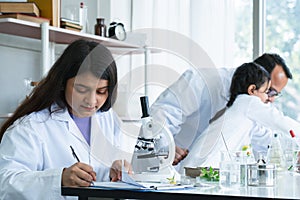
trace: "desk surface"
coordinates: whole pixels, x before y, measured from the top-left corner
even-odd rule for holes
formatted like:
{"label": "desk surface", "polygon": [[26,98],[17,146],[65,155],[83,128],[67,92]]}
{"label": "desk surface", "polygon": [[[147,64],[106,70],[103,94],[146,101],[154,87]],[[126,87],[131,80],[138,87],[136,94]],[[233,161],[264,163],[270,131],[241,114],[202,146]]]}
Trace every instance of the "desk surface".
{"label": "desk surface", "polygon": [[260,187],[250,186],[237,189],[225,189],[221,188],[216,184],[209,187],[197,187],[190,189],[173,190],[163,191],[124,190],[114,189],[107,189],[92,187],[62,187],[62,195],[69,196],[78,196],[80,200],[88,199],[88,197],[116,198],[119,199],[153,199],[158,200],[173,199],[171,200],[187,199],[191,200],[196,199],[228,199],[247,198],[251,199],[255,198],[290,199],[300,199],[300,175],[292,175],[291,173],[285,172],[278,175],[277,184],[273,187]]}

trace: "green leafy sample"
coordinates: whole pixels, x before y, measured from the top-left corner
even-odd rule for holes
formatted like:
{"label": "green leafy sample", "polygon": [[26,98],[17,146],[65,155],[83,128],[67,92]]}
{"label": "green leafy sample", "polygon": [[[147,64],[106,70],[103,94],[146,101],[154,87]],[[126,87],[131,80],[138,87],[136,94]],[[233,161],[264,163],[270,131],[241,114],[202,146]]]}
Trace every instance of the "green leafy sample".
{"label": "green leafy sample", "polygon": [[217,170],[215,170],[211,167],[210,166],[207,170],[207,168],[203,168],[201,169],[201,173],[200,177],[206,179],[208,181],[219,181],[219,171]]}

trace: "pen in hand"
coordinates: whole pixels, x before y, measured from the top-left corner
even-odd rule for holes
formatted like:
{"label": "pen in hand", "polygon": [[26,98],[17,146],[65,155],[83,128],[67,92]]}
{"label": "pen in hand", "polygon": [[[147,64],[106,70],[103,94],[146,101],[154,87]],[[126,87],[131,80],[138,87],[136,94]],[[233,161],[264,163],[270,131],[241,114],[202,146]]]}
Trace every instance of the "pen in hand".
{"label": "pen in hand", "polygon": [[[72,146],[70,144],[70,146],[72,153],[73,157],[78,161],[76,162],[80,162],[80,161],[74,150]],[[96,173],[93,171],[88,172],[87,170],[88,174],[89,173],[92,177],[95,182],[96,180]],[[93,181],[87,181],[91,184],[89,185],[94,185]]]}
{"label": "pen in hand", "polygon": [[70,146],[72,153],[73,157],[78,161],[76,162],[80,162],[80,161],[74,150],[72,146]]}

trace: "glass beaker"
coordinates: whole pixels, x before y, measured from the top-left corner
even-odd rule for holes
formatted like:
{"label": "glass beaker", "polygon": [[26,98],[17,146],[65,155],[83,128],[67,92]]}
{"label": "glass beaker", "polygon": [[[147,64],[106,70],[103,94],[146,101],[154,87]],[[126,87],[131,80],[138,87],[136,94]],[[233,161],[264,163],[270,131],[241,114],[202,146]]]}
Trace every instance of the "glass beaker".
{"label": "glass beaker", "polygon": [[219,181],[219,185],[223,188],[239,188],[240,186],[241,174],[240,169],[241,171],[240,163],[241,165],[239,156],[236,156],[240,153],[229,151],[222,151],[221,154],[221,158],[219,176],[220,176]]}

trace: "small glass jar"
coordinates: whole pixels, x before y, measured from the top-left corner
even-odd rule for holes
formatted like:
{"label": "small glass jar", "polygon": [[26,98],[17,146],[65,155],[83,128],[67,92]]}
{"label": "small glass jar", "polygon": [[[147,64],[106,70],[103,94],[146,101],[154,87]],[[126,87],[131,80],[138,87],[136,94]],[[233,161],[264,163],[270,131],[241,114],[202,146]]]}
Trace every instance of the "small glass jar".
{"label": "small glass jar", "polygon": [[95,35],[100,35],[98,36],[106,37],[106,26],[104,22],[105,19],[103,18],[98,18],[96,19],[97,23],[95,25]]}

